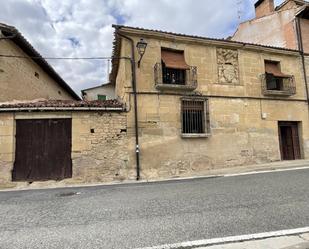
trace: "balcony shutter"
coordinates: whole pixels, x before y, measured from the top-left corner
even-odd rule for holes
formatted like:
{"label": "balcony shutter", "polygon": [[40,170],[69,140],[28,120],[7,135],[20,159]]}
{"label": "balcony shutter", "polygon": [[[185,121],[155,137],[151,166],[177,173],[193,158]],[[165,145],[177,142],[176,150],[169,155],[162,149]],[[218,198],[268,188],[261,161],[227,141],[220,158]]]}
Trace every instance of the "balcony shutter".
{"label": "balcony shutter", "polygon": [[267,61],[265,61],[265,71],[267,74],[271,74],[276,77],[278,77],[285,78],[290,76],[288,75],[287,75],[281,72],[280,68],[279,67],[279,63],[275,62]]}
{"label": "balcony shutter", "polygon": [[170,50],[163,50],[162,48],[161,52],[161,56],[162,60],[167,68],[180,69],[181,69],[185,70],[190,69],[189,65],[185,62],[184,53]]}

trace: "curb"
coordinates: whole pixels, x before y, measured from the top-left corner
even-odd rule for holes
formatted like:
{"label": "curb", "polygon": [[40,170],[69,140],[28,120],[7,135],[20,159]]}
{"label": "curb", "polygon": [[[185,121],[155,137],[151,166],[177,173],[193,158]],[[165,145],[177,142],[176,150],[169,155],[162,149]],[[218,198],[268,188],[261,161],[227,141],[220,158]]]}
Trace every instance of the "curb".
{"label": "curb", "polygon": [[200,176],[186,177],[181,177],[173,178],[158,180],[146,180],[121,182],[103,183],[85,184],[81,184],[63,185],[57,186],[35,187],[19,188],[14,188],[0,189],[0,193],[3,192],[25,191],[32,190],[38,190],[61,189],[73,188],[94,187],[98,187],[102,186],[103,187],[121,186],[140,185],[145,184],[166,183],[171,182],[184,181],[204,179],[208,179],[226,177],[230,177],[250,175],[270,173],[299,170],[309,169],[309,166],[293,166],[289,167],[273,168],[267,170],[257,169],[250,171],[238,173],[215,174],[211,175]]}
{"label": "curb", "polygon": [[220,245],[230,243],[234,243],[255,240],[259,240],[278,237],[297,235],[309,232],[309,227],[304,227],[302,228],[292,229],[261,233],[244,235],[237,236],[233,236],[221,238],[217,238],[211,239],[201,240],[186,242],[171,244],[167,244],[159,246],[139,248],[136,249],[190,249],[208,246]]}

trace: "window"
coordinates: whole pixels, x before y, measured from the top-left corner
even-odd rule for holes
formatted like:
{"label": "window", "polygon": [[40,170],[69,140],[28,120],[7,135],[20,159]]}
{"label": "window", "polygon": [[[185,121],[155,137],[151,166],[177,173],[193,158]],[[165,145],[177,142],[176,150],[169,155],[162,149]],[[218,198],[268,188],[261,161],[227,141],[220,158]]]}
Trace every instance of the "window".
{"label": "window", "polygon": [[164,84],[174,84],[185,85],[186,80],[185,70],[177,69],[175,69],[167,68],[164,63],[162,63],[163,81]]}
{"label": "window", "polygon": [[195,99],[191,98],[193,99],[182,99],[182,131],[183,137],[193,137],[189,135],[200,137],[203,135],[206,135],[210,133],[210,126],[208,108],[208,101],[204,99]]}
{"label": "window", "polygon": [[283,83],[283,79],[289,77],[289,76],[282,73],[280,68],[280,64],[279,62],[271,61],[265,61],[266,82],[266,86],[267,90],[283,91],[284,89]]}
{"label": "window", "polygon": [[106,99],[106,95],[98,95],[98,100],[105,101]]}
{"label": "window", "polygon": [[293,75],[289,75],[284,73],[281,71],[280,62],[265,60],[265,74],[261,75],[262,82],[261,87],[262,85],[262,94],[272,96],[272,95],[283,96],[291,96],[295,94],[296,94],[296,90],[295,79]]}
{"label": "window", "polygon": [[170,84],[185,85],[186,83],[186,70],[189,70],[190,68],[186,63],[184,57],[184,52],[180,51],[165,49],[162,48],[161,52],[162,62],[162,70],[163,84]]}
{"label": "window", "polygon": [[271,74],[266,74],[267,88],[267,90],[271,90],[282,91],[283,89],[283,79],[281,78],[276,77]]}

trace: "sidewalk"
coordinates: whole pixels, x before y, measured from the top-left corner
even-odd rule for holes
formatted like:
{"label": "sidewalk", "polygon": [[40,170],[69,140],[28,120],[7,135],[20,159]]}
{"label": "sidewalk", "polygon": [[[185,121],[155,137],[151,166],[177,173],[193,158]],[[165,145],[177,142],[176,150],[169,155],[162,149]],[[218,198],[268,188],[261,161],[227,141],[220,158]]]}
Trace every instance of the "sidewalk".
{"label": "sidewalk", "polygon": [[196,247],[193,249],[309,249],[309,233],[304,234],[289,236],[288,236],[258,240],[249,241],[237,243],[231,243],[219,245],[202,247]]}
{"label": "sidewalk", "polygon": [[0,191],[11,191],[18,190],[39,189],[58,188],[73,187],[81,187],[107,185],[127,184],[131,184],[153,182],[169,181],[189,179],[202,178],[212,177],[229,176],[247,174],[251,174],[267,172],[302,168],[309,167],[309,160],[295,160],[291,161],[280,161],[264,164],[249,165],[245,165],[234,167],[225,168],[208,170],[196,172],[194,176],[190,175],[175,176],[175,177],[168,179],[155,179],[147,180],[147,179],[138,181],[132,180],[119,181],[109,182],[104,183],[100,182],[85,183],[81,182],[74,182],[73,179],[68,179],[61,181],[54,181],[34,182],[31,184],[24,182],[14,182],[3,184],[2,185],[0,181]]}

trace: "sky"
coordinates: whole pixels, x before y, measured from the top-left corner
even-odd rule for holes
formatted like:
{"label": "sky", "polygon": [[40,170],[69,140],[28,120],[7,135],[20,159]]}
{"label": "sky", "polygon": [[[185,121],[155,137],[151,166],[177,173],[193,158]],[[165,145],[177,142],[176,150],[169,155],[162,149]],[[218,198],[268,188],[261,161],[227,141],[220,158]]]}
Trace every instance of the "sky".
{"label": "sky", "polygon": [[[43,57],[110,57],[112,52],[113,32],[112,24],[117,24],[154,29],[186,34],[217,38],[225,38],[234,33],[239,22],[254,18],[254,4],[257,0],[154,0],[21,0],[0,0],[1,11],[0,16],[0,22],[16,27]],[[50,60],[49,62],[64,80],[80,95],[80,90],[108,82],[108,62],[101,60]],[[276,6],[284,0],[275,0]]]}

